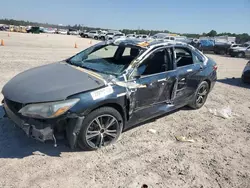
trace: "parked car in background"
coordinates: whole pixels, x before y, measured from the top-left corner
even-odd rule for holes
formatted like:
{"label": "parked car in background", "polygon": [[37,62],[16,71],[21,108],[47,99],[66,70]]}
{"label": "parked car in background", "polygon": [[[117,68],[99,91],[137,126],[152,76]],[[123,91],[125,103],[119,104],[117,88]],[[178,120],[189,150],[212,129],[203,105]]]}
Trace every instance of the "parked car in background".
{"label": "parked car in background", "polygon": [[92,31],[85,32],[80,34],[81,37],[86,38],[92,38],[98,40],[99,38],[99,34],[100,36],[101,31],[95,30],[90,30]]}
{"label": "parked car in background", "polygon": [[116,32],[108,32],[106,36],[106,40],[114,40],[112,39],[117,38],[125,36],[124,34],[118,31]]}
{"label": "parked car in background", "polygon": [[141,39],[147,39],[148,37],[148,35],[137,35],[136,38]]}
{"label": "parked car in background", "polygon": [[250,57],[250,42],[247,42],[243,44],[235,47],[231,47],[229,50],[229,55],[232,57],[237,57],[241,58],[246,57]]}
{"label": "parked car in background", "polygon": [[230,43],[215,42],[215,44],[213,48],[214,53],[217,54],[224,55],[229,53],[229,50],[231,46],[232,48],[232,44]]}
{"label": "parked car in background", "polygon": [[88,38],[93,38],[97,40],[98,40],[99,32],[100,31],[95,30],[93,31],[89,31],[88,34]]}
{"label": "parked car in background", "polygon": [[129,38],[136,38],[137,35],[135,34],[127,34],[126,37]]}
{"label": "parked car in background", "polygon": [[249,60],[245,67],[242,74],[242,81],[245,83],[250,83],[250,62]]}
{"label": "parked car in background", "polygon": [[194,109],[200,109],[205,103],[208,95],[215,83],[217,76],[217,66],[215,62],[193,47],[183,43],[176,44],[157,41],[145,42],[135,39],[111,40],[100,42],[61,62],[33,68],[17,75],[3,86],[2,93],[4,97],[3,106],[6,116],[25,131],[28,136],[43,142],[47,140],[56,140],[55,136],[58,131],[65,134],[72,149],[78,145],[84,150],[95,150],[115,142],[123,131],[139,123],[177,109],[187,105]]}
{"label": "parked car in background", "polygon": [[42,27],[39,29],[41,29],[43,33],[54,34],[56,33],[56,29],[54,28],[46,28]]}
{"label": "parked car in background", "polygon": [[68,31],[64,29],[59,29],[55,32],[58,34],[60,34],[67,35]]}
{"label": "parked car in background", "polygon": [[74,29],[70,28],[67,33],[69,35],[79,35],[79,31],[76,29]]}
{"label": "parked car in background", "polygon": [[32,33],[39,34],[44,31],[39,27],[34,27],[33,25],[31,28],[30,26],[27,30],[26,29],[27,33]]}
{"label": "parked car in background", "polygon": [[113,36],[113,40],[115,40],[119,38],[126,38],[125,34],[121,33],[118,33]]}
{"label": "parked car in background", "polygon": [[9,26],[5,25],[1,25],[0,27],[0,31],[8,31],[9,30]]}
{"label": "parked car in background", "polygon": [[103,41],[104,41],[108,32],[107,31],[103,31],[103,30],[99,32],[98,39],[102,40]]}

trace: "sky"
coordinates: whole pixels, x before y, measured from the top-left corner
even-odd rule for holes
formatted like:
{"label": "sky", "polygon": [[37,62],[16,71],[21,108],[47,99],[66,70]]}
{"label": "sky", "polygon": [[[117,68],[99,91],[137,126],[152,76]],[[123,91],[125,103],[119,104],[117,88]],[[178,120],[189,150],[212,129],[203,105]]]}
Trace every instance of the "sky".
{"label": "sky", "polygon": [[80,24],[85,26],[106,28],[113,29],[139,29],[166,30],[181,33],[199,33],[208,32],[213,29],[218,32],[245,33],[250,33],[250,0],[211,0],[207,1],[203,0],[178,0],[176,1],[162,0],[89,0],[8,0],[1,0],[1,6],[0,17],[12,19],[33,21],[45,23],[69,25]]}

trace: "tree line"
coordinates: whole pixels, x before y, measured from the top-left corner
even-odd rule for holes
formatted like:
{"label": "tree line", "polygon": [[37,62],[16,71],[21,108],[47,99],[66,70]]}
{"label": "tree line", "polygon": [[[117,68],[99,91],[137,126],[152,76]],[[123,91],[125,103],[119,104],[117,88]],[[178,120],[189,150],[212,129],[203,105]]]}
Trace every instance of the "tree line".
{"label": "tree line", "polygon": [[[32,26],[49,27],[61,29],[70,29],[70,28],[84,31],[85,30],[109,30],[108,28],[90,27],[84,26],[79,24],[63,26],[54,24],[44,23],[33,22],[21,20],[7,19],[0,19],[0,23],[2,24],[11,25],[15,25],[20,26],[18,25],[27,26]],[[250,35],[247,33],[238,34],[227,32],[222,33],[218,33],[214,30],[209,31],[211,32],[199,34],[185,33],[174,33],[186,36],[190,38],[198,38],[202,36],[207,36],[211,37],[220,36],[226,36],[224,35],[236,37],[236,42],[239,43],[243,43],[249,41],[250,41]],[[122,29],[120,31],[126,34],[131,34],[135,33],[140,34],[153,35],[157,33],[172,33],[168,30],[154,30],[134,29]]]}

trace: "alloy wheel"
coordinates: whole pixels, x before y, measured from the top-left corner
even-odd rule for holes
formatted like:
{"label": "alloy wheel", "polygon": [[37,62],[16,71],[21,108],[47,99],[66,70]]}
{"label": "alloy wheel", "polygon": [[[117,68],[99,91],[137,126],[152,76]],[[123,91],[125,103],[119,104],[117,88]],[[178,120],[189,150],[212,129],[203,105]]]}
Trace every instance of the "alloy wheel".
{"label": "alloy wheel", "polygon": [[120,130],[120,126],[118,121],[114,116],[107,114],[103,115],[102,115],[95,118],[89,125],[86,132],[86,140],[89,146],[93,148],[99,148],[103,146],[105,146],[111,143],[116,140],[118,135],[119,135]]}
{"label": "alloy wheel", "polygon": [[205,101],[208,93],[208,89],[206,85],[202,85],[199,90],[197,94],[196,102],[198,105],[202,105]]}

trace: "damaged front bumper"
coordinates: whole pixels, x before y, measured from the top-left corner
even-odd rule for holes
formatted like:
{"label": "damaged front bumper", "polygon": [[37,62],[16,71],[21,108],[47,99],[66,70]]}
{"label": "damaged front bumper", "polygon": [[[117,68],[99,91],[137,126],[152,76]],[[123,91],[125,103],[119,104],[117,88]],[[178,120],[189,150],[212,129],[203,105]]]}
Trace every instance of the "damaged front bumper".
{"label": "damaged front bumper", "polygon": [[[9,118],[12,121],[25,132],[27,136],[35,139],[39,141],[44,142],[47,140],[54,140],[54,144],[55,148],[57,146],[56,141],[56,139],[54,135],[55,133],[55,129],[60,132],[65,130],[66,132],[67,139],[69,143],[70,148],[73,149],[76,147],[77,139],[79,133],[84,119],[86,117],[82,116],[78,116],[77,114],[67,114],[64,118],[64,116],[59,118],[52,121],[47,121],[49,120],[42,121],[36,120],[32,118],[28,118],[20,116],[12,110],[11,109],[5,101],[4,100],[2,101],[4,112],[5,110],[5,114],[4,116]],[[67,119],[68,121],[65,120]]]}
{"label": "damaged front bumper", "polygon": [[4,112],[5,110],[5,116],[6,116],[11,120],[25,132],[27,136],[31,137],[42,142],[46,141],[47,140],[54,140],[54,133],[52,128],[50,124],[46,125],[40,126],[42,128],[39,128],[33,124],[31,124],[26,121],[22,119],[17,115],[14,112],[13,113],[5,102],[3,102]]}

